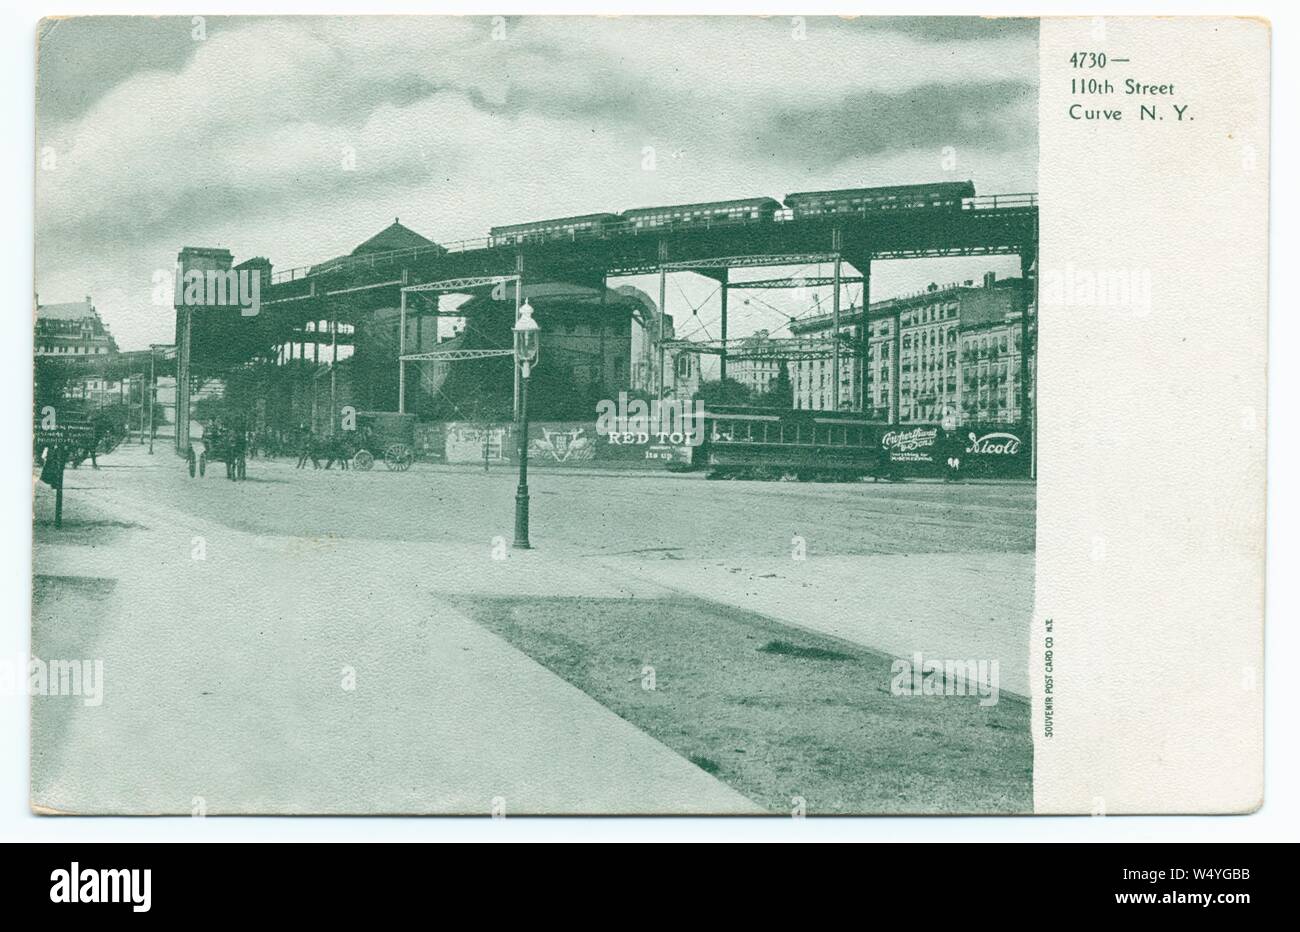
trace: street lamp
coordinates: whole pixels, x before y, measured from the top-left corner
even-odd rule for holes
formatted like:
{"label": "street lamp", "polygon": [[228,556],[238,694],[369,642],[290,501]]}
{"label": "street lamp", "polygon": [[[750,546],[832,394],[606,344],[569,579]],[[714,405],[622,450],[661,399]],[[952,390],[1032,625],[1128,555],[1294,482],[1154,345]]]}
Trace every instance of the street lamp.
{"label": "street lamp", "polygon": [[519,315],[513,328],[515,361],[519,368],[521,391],[518,424],[518,440],[519,480],[516,495],[515,514],[514,549],[531,549],[529,538],[529,495],[527,483],[528,417],[528,387],[531,369],[538,359],[539,327],[532,317],[533,309],[526,301],[519,309]]}

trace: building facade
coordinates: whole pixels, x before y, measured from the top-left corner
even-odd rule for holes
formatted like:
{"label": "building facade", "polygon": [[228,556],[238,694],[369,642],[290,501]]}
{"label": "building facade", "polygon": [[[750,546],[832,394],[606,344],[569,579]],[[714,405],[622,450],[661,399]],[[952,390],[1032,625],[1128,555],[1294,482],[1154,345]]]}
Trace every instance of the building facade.
{"label": "building facade", "polygon": [[[830,352],[786,363],[788,367],[794,407],[799,409],[832,410],[836,409],[834,379],[839,379],[839,410],[861,411],[862,376],[860,358],[854,351],[860,337],[862,322],[861,309],[850,307],[841,314],[840,337],[844,351],[839,356],[837,372],[835,358]],[[829,314],[792,323],[790,328],[794,336],[808,338],[802,347],[823,349],[832,331],[832,321]],[[872,322],[872,333],[880,325],[888,322]]]}
{"label": "building facade", "polygon": [[[747,358],[743,357],[728,362],[728,378],[740,383],[757,395],[762,395],[768,393],[780,377],[780,369],[788,364],[777,358],[765,358],[761,355]],[[752,335],[739,341],[738,353],[743,354],[747,352],[761,354],[771,339],[768,330],[759,330]]]}
{"label": "building facade", "polygon": [[60,358],[70,358],[111,355],[117,352],[117,345],[108,327],[103,322],[87,295],[84,301],[59,304],[41,305],[38,301],[34,334],[34,355],[39,356],[52,356]]}
{"label": "building facade", "polygon": [[[659,356],[660,312],[655,302],[641,290],[631,286],[624,285],[614,289],[614,293],[635,301],[640,309],[631,319],[628,388],[654,397],[659,391]],[[699,355],[680,347],[671,346],[664,349],[663,395],[667,398],[689,399],[698,391],[703,378]],[[664,314],[662,321],[662,333],[665,343],[676,338],[674,317]]]}
{"label": "building facade", "polygon": [[[898,423],[940,423],[947,417],[959,422],[1021,422],[1021,405],[1022,319],[1027,313],[1031,348],[1036,325],[1030,287],[1020,278],[998,280],[991,271],[979,285],[972,281],[942,287],[933,284],[922,293],[870,304],[865,384],[867,405],[862,406],[863,370],[860,353],[840,353],[840,409],[865,411],[875,419],[888,420],[894,401],[890,394],[896,378]],[[795,407],[816,410],[833,408],[832,359],[805,359],[790,363]],[[792,323],[793,334],[824,343],[832,328],[829,314]],[[861,311],[852,309],[840,316],[843,345],[856,348],[862,324]],[[1035,362],[1031,353],[1027,359],[1028,385],[1032,391]]]}

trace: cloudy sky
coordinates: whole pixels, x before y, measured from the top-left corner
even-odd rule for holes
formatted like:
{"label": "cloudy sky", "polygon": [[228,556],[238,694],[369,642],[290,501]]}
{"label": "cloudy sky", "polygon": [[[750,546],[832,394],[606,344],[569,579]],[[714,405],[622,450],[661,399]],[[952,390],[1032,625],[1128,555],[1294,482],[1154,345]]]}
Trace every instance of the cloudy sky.
{"label": "cloudy sky", "polygon": [[[151,304],[154,271],[171,268],[182,245],[226,247],[239,259],[264,254],[281,270],[343,254],[399,216],[403,224],[441,243],[482,236],[495,224],[659,204],[785,194],[795,190],[971,179],[982,194],[1036,190],[1037,24],[1032,20],[709,18],[234,18],[138,18],[48,20],[41,31],[37,82],[36,288],[43,304],[92,297],[125,349],[172,339],[172,310]],[[883,263],[875,270],[872,298],[1017,268],[1015,258]],[[670,290],[669,311],[680,315],[701,304],[700,321],[709,330],[712,285],[686,280]],[[738,307],[735,333],[782,320],[756,302]],[[768,291],[757,296],[792,309]]]}

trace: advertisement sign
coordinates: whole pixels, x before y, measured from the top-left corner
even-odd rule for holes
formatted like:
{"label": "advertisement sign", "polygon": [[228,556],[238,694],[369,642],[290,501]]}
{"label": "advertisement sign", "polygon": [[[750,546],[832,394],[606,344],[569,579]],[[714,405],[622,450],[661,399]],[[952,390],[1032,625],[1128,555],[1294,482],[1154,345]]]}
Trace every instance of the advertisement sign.
{"label": "advertisement sign", "polygon": [[1024,478],[1029,475],[1031,445],[1029,432],[1018,425],[968,425],[957,432],[961,441],[962,473],[977,476]]}
{"label": "advertisement sign", "polygon": [[444,431],[444,452],[443,461],[449,464],[463,464],[504,463],[511,462],[513,458],[514,430],[512,425],[456,422],[437,426]]}
{"label": "advertisement sign", "polygon": [[[600,435],[594,421],[546,421],[529,423],[528,450],[530,466],[540,467],[559,466],[597,466],[657,468],[672,462],[690,462],[680,447],[670,444],[626,442],[624,435]],[[436,426],[443,431],[443,462],[450,464],[514,464],[517,458],[516,427],[510,423],[483,423],[451,422]]]}
{"label": "advertisement sign", "polygon": [[1017,425],[996,424],[992,425],[968,425],[950,430],[931,425],[902,426],[886,429],[881,436],[881,445],[890,466],[896,474],[903,476],[940,476],[1010,478],[1026,478],[1029,474],[1030,443],[1028,431]]}
{"label": "advertisement sign", "polygon": [[896,427],[885,431],[881,437],[881,444],[890,463],[915,465],[919,464],[930,465],[941,463],[944,461],[942,440],[946,437],[941,428],[933,426]]}
{"label": "advertisement sign", "polygon": [[529,424],[529,459],[539,465],[569,465],[590,464],[596,457],[597,448],[593,423]]}

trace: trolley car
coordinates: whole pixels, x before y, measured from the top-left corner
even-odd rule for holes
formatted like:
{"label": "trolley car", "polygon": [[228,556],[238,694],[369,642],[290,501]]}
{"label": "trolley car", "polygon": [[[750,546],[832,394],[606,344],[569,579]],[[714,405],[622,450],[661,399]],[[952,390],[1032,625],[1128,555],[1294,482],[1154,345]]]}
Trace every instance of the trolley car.
{"label": "trolley car", "polygon": [[714,406],[706,410],[704,440],[694,454],[695,461],[708,467],[710,478],[795,478],[805,480],[856,480],[867,476],[878,477],[889,472],[880,442],[882,425],[856,413],[729,406]]}

